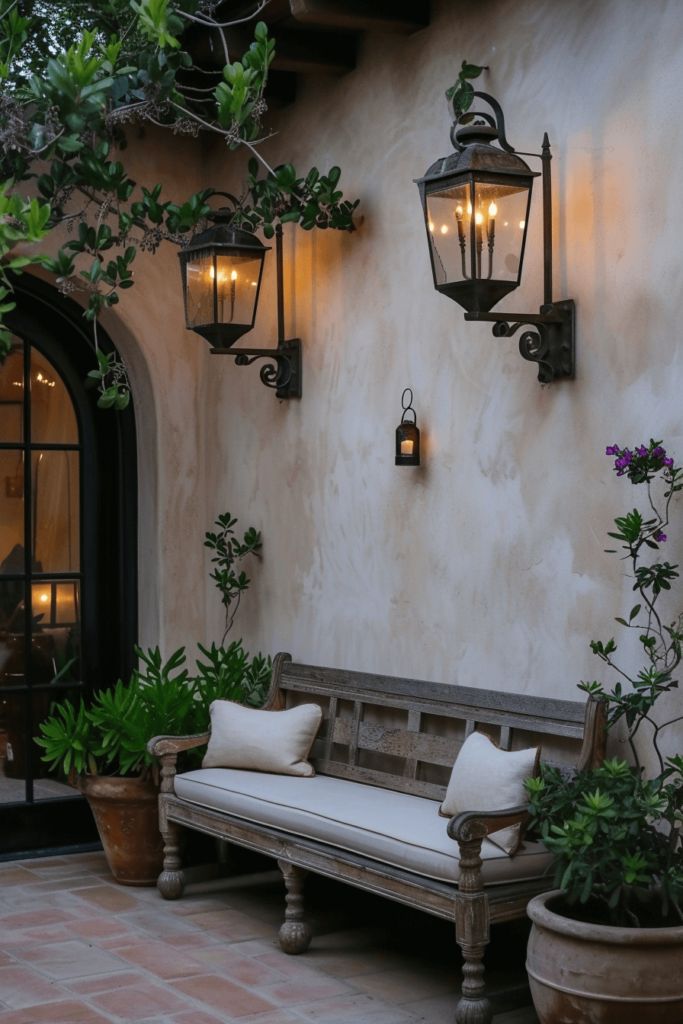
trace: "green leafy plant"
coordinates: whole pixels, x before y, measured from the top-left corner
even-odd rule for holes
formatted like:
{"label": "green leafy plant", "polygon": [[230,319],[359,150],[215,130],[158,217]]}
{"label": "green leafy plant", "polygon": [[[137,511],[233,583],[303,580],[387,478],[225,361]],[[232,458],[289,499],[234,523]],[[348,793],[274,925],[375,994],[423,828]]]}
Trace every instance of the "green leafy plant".
{"label": "green leafy plant", "polygon": [[[117,304],[123,292],[134,285],[134,261],[139,251],[155,252],[163,242],[186,245],[192,231],[206,223],[213,188],[203,188],[177,204],[166,197],[161,183],[135,183],[125,168],[126,130],[142,124],[151,124],[193,137],[204,131],[222,139],[229,150],[244,149],[250,157],[249,179],[239,200],[237,223],[271,237],[276,223],[297,222],[307,230],[313,227],[352,230],[356,202],[343,201],[337,167],[323,175],[315,168],[300,178],[289,163],[273,169],[260,152],[269,135],[261,127],[267,109],[265,91],[276,45],[263,21],[255,23],[253,40],[240,60],[230,60],[228,32],[230,25],[214,16],[215,4],[192,0],[102,0],[95,5],[76,0],[33,0],[31,16],[21,13],[15,0],[0,0],[0,181],[6,182],[0,190],[0,360],[9,350],[10,336],[2,318],[11,311],[12,276],[39,262],[52,273],[64,294],[79,292],[92,327],[98,366],[88,375],[102,408],[124,409],[130,398],[125,366],[112,354],[104,356],[98,346],[97,321],[102,311]],[[187,26],[198,24],[220,41],[226,61],[216,73],[196,67],[183,42]],[[66,228],[67,237],[52,256],[25,250],[47,239],[58,228]],[[20,190],[29,181],[37,186],[38,198],[26,199]]]}
{"label": "green leafy plant", "polygon": [[[592,651],[618,676],[609,688],[599,681],[581,682],[580,689],[607,702],[609,728],[623,726],[632,754],[633,765],[615,758],[596,769],[565,778],[558,770],[545,765],[539,778],[527,781],[532,827],[556,855],[556,880],[570,909],[578,915],[619,925],[660,925],[683,922],[683,756],[664,756],[661,732],[682,719],[681,714],[664,720],[655,709],[662,697],[679,687],[675,675],[682,658],[683,615],[668,621],[659,604],[679,575],[678,566],[658,557],[662,544],[666,543],[672,500],[683,487],[683,470],[668,456],[660,441],[652,440],[631,450],[611,444],[605,453],[613,458],[616,473],[647,489],[648,513],[635,509],[616,519],[610,537],[620,542],[621,557],[629,563],[637,600],[628,613],[615,619],[621,626],[636,633],[646,665],[636,673],[617,663],[616,639],[590,641]],[[655,761],[656,773],[648,778],[642,761]],[[655,561],[644,561],[649,552],[656,552]]]}
{"label": "green leafy plant", "polygon": [[[209,724],[211,702],[219,699],[236,701],[254,707],[262,706],[268,689],[272,668],[272,659],[259,653],[252,657],[245,649],[241,640],[232,641],[226,648],[225,641],[234,621],[241,597],[251,582],[238,565],[249,554],[259,555],[262,545],[261,534],[250,526],[241,540],[235,535],[236,518],[225,512],[216,519],[217,531],[205,533],[205,545],[214,552],[212,578],[218,587],[225,609],[225,631],[220,645],[198,646],[204,660],[197,660],[194,676],[187,669],[185,649],[181,647],[164,660],[158,647],[147,650],[135,647],[138,664],[127,683],[120,680],[112,687],[96,692],[89,702],[65,700],[55,703],[52,713],[39,727],[40,735],[34,740],[43,750],[42,761],[68,775],[99,774],[129,776],[145,775],[156,769],[154,760],[147,751],[147,742],[156,735],[168,734],[183,735],[204,732]],[[71,667],[70,661],[60,675]]]}
{"label": "green leafy plant", "polygon": [[458,76],[454,84],[447,89],[445,95],[452,107],[456,120],[460,119],[470,108],[474,99],[474,88],[471,82],[480,76],[484,70],[488,70],[488,66],[478,66],[463,60]]}
{"label": "green leafy plant", "polygon": [[146,651],[136,648],[139,664],[127,684],[119,680],[114,687],[96,692],[88,706],[82,699],[77,706],[68,700],[58,703],[52,715],[39,725],[40,735],[35,742],[45,751],[41,759],[53,769],[60,768],[67,774],[112,774],[128,776],[149,773],[153,760],[146,750],[147,741],[157,733],[183,731],[193,713],[194,695],[192,681],[188,678],[184,649],[176,650],[165,663],[157,647]]}
{"label": "green leafy plant", "polygon": [[211,558],[214,568],[210,574],[220,593],[225,612],[224,632],[221,643],[224,644],[233,624],[243,594],[248,588],[251,582],[244,571],[238,568],[242,561],[250,554],[259,556],[262,546],[262,536],[253,526],[247,529],[241,541],[235,535],[235,530],[238,520],[227,512],[219,515],[215,522],[216,531],[206,531],[204,545],[215,553]]}
{"label": "green leafy plant", "polygon": [[209,648],[197,645],[205,661],[198,660],[195,681],[195,731],[199,732],[206,728],[211,703],[218,699],[236,701],[252,707],[262,707],[268,688],[272,669],[271,659],[260,654],[250,657],[243,647],[241,640],[235,640],[226,647],[213,644]]}

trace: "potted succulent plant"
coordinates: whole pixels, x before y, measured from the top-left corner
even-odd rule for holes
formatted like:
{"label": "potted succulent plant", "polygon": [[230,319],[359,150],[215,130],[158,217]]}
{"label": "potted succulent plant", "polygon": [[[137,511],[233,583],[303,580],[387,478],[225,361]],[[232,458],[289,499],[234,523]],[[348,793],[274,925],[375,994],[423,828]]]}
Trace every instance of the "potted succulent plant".
{"label": "potted succulent plant", "polygon": [[532,826],[555,855],[557,889],[532,899],[528,909],[532,924],[527,963],[534,1002],[541,1024],[620,1024],[637,1023],[679,1024],[683,1019],[683,757],[667,745],[674,724],[683,721],[683,712],[672,703],[678,684],[675,675],[682,658],[683,615],[661,607],[671,599],[678,566],[660,558],[673,499],[683,487],[683,474],[659,441],[633,449],[608,446],[606,454],[615,458],[614,471],[646,489],[648,512],[635,509],[616,519],[609,536],[619,543],[623,559],[629,564],[636,600],[628,614],[615,620],[638,640],[646,665],[635,674],[618,662],[616,640],[590,642],[593,651],[617,677],[609,687],[597,681],[580,683],[580,688],[607,701],[609,727],[621,727],[630,748],[629,762],[614,758],[598,768],[568,778],[552,767],[544,767],[540,776],[527,782]]}
{"label": "potted succulent plant", "polygon": [[214,699],[227,699],[257,706],[263,703],[271,673],[271,658],[258,654],[252,658],[237,639],[225,645],[242,594],[251,582],[238,567],[242,559],[261,550],[261,535],[251,527],[240,541],[235,535],[236,520],[228,512],[216,520],[217,532],[205,534],[205,545],[214,551],[212,577],[220,592],[225,611],[225,631],[220,645],[198,646],[205,660],[197,662],[195,675],[188,673],[184,648],[179,648],[164,662],[158,647],[147,651],[135,648],[139,663],[127,684],[119,680],[114,687],[96,692],[89,702],[64,700],[53,705],[52,713],[42,724],[36,742],[43,750],[42,760],[60,771],[88,798],[113,878],[126,885],[155,885],[162,865],[162,847],[157,818],[158,776],[156,761],[147,751],[147,740],[162,733],[190,734],[204,731],[209,721],[209,706]]}

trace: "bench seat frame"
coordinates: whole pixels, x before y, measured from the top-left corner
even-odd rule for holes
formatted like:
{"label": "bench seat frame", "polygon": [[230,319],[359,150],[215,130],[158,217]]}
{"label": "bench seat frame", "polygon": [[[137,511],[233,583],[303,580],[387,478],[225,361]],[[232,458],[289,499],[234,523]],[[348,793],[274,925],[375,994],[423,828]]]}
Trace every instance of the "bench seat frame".
{"label": "bench seat frame", "polygon": [[[456,1009],[455,1024],[491,1024],[492,1010],[484,980],[484,954],[491,924],[523,918],[529,898],[552,887],[551,876],[486,886],[482,879],[481,845],[487,835],[516,822],[523,828],[529,813],[526,805],[498,812],[469,811],[447,821],[448,834],[459,846],[460,877],[457,885],[435,880],[332,846],[194,804],[175,796],[174,783],[179,753],[207,743],[209,733],[188,737],[155,737],[148,746],[161,763],[159,818],[164,844],[164,866],[157,885],[166,900],[181,897],[184,886],[180,848],[181,829],[188,828],[275,858],[283,875],[286,889],[285,917],[278,938],[285,953],[303,953],[313,937],[304,915],[303,886],[308,871],[327,876],[455,923],[456,938],[463,955],[462,993]],[[279,709],[310,698],[323,704],[325,725],[311,756],[317,772],[436,799],[444,797],[445,785],[420,779],[419,763],[452,764],[458,747],[449,748],[450,740],[420,732],[423,716],[464,720],[466,736],[478,725],[499,731],[500,746],[511,747],[515,729],[536,735],[569,738],[580,748],[574,764],[577,769],[593,768],[604,759],[606,727],[604,703],[593,698],[583,704],[295,664],[287,653],[274,658],[273,677],[265,708]],[[387,728],[363,722],[366,706],[407,713],[407,728]],[[362,766],[362,749],[403,759],[404,773]],[[340,737],[346,741],[346,756],[335,755]],[[342,703],[353,710],[351,716],[340,714]],[[411,743],[421,754],[411,758]]]}

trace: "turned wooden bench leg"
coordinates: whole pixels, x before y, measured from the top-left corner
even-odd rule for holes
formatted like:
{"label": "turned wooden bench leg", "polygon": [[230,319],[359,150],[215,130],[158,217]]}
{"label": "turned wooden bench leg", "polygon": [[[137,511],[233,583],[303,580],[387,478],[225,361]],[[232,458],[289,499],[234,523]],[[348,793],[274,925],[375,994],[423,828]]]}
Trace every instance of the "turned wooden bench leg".
{"label": "turned wooden bench leg", "polygon": [[478,836],[468,840],[460,839],[460,881],[455,903],[456,940],[461,948],[464,960],[462,994],[456,1008],[455,1024],[492,1024],[492,1007],[487,997],[484,976],[484,953],[489,940],[489,913],[487,897],[483,890],[480,871],[482,862],[480,857],[482,837]]}
{"label": "turned wooden bench leg", "polygon": [[173,792],[173,782],[176,772],[176,754],[165,754],[160,757],[161,772],[159,808],[159,827],[164,846],[163,869],[157,880],[157,887],[163,898],[169,900],[181,897],[185,884],[180,853],[180,827],[167,819],[163,794]]}
{"label": "turned wooden bench leg", "polygon": [[307,871],[286,861],[279,860],[278,864],[283,876],[286,888],[286,901],[285,920],[279,931],[279,943],[283,951],[289,954],[299,954],[305,952],[310,944],[312,936],[311,928],[304,920],[304,910],[303,889]]}

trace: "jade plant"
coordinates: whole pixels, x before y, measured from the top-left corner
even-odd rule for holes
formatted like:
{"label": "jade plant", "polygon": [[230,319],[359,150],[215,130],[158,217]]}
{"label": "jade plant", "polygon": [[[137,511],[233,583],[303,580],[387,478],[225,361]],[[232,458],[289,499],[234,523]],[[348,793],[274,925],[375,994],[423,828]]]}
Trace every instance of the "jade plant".
{"label": "jade plant", "polygon": [[[14,276],[36,264],[52,272],[62,293],[78,292],[92,327],[97,360],[89,376],[101,407],[123,409],[130,399],[125,368],[113,353],[104,354],[97,343],[97,323],[100,312],[119,303],[122,293],[134,285],[134,265],[139,250],[155,252],[163,242],[186,245],[193,231],[205,223],[214,189],[207,186],[177,202],[168,198],[161,181],[133,181],[126,168],[126,134],[149,124],[194,138],[203,132],[221,140],[229,151],[243,150],[248,160],[247,181],[238,202],[237,223],[271,237],[277,223],[296,222],[303,228],[353,230],[354,202],[346,200],[338,187],[340,168],[322,174],[315,166],[302,175],[289,163],[272,168],[261,151],[271,134],[263,126],[269,70],[276,50],[265,23],[255,22],[252,43],[239,60],[230,53],[230,22],[218,19],[214,0],[100,0],[96,5],[75,0],[0,0],[0,359],[8,352],[12,340],[4,318],[13,309],[12,286]],[[212,34],[224,55],[224,67],[214,71],[197,66],[187,44],[187,28],[194,26]],[[266,4],[257,3],[253,21]],[[50,254],[35,249],[50,244]]]}
{"label": "jade plant", "polygon": [[622,729],[631,753],[630,762],[617,758],[608,759],[601,767],[566,778],[557,768],[544,766],[538,779],[527,780],[532,827],[556,857],[556,882],[563,894],[565,912],[576,917],[621,926],[658,926],[683,923],[683,755],[666,751],[667,730],[683,720],[680,709],[665,714],[666,697],[677,691],[683,640],[683,615],[671,602],[680,567],[661,556],[663,544],[671,543],[670,516],[676,496],[683,488],[683,468],[676,466],[661,442],[653,439],[632,449],[610,444],[605,453],[614,459],[615,472],[646,491],[647,511],[634,509],[617,518],[609,537],[620,546],[606,549],[609,554],[619,555],[629,568],[636,603],[615,621],[637,639],[645,665],[634,672],[620,656],[616,639],[591,640],[591,649],[612,674],[612,682],[582,682],[579,689],[606,702],[609,729]]}

